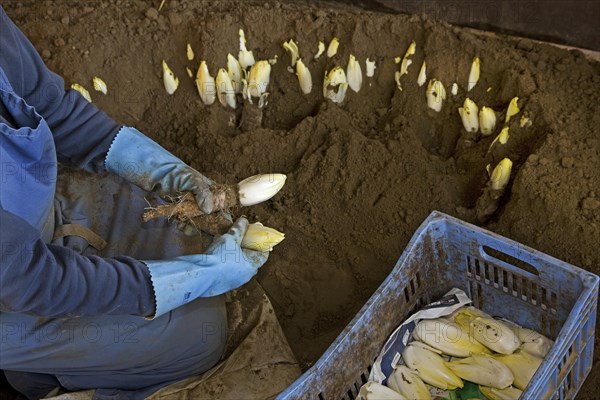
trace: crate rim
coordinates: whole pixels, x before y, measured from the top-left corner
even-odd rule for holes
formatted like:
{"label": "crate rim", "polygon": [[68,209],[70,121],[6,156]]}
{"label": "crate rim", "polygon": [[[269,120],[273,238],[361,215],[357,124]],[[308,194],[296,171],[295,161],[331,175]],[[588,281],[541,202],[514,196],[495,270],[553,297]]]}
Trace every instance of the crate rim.
{"label": "crate rim", "polygon": [[[436,210],[433,210],[429,215],[419,226],[405,247],[396,263],[388,275],[357,313],[318,360],[294,382],[278,395],[277,399],[281,400],[290,398],[303,383],[312,375],[314,371],[322,368],[345,340],[353,328],[365,315],[366,310],[383,295],[383,288],[389,285],[394,271],[406,261],[409,253],[406,249],[411,249],[422,236],[429,225],[444,223],[458,225],[475,231],[496,240],[500,240],[512,246],[519,246],[519,248],[532,254],[546,259],[561,268],[567,267],[580,276],[584,288],[558,334],[558,338],[555,342],[551,350],[532,379],[531,383],[542,382],[541,378],[552,372],[544,367],[551,363],[558,363],[559,355],[567,349],[567,339],[571,334],[568,328],[570,322],[574,323],[584,306],[593,294],[593,288],[598,286],[600,277],[590,272],[508,238]],[[530,384],[523,393],[527,393],[539,388]],[[581,301],[584,296],[586,301]]]}

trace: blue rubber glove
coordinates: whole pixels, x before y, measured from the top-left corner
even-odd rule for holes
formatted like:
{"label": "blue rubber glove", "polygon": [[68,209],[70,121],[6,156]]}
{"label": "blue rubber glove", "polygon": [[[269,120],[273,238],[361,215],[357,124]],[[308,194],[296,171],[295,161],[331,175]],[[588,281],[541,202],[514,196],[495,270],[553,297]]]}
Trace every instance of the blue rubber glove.
{"label": "blue rubber glove", "polygon": [[268,257],[268,252],[259,252],[241,248],[241,242],[248,227],[248,221],[244,218],[240,218],[233,225],[229,232],[216,238],[204,254],[182,256],[167,260],[143,261],[149,269],[156,299],[156,309],[154,318],[200,297],[209,297],[216,296],[237,288],[248,282],[266,261]]}
{"label": "blue rubber glove", "polygon": [[194,194],[200,209],[207,214],[211,213],[214,207],[212,194],[209,187],[214,183],[155,142],[134,128],[122,127],[112,143],[105,160],[105,166],[107,170],[148,191],[158,189],[165,194],[177,195],[182,192],[188,191]]}

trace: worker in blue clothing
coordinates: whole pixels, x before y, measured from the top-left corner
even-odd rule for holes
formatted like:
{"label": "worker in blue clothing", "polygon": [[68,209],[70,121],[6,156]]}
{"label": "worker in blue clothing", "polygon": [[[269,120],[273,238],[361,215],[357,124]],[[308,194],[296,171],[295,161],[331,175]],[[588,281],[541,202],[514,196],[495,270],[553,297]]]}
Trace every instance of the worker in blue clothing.
{"label": "worker in blue clothing", "polygon": [[[140,215],[150,191],[175,194],[186,191],[194,193],[202,211],[212,212],[211,181],[134,128],[119,125],[74,90],[65,91],[62,78],[48,70],[29,41],[0,7],[0,366],[12,385],[29,398],[41,398],[57,386],[72,390],[95,388],[97,398],[141,398],[176,380],[206,371],[221,359],[227,335],[226,312],[222,294],[247,283],[267,259],[267,254],[239,248],[248,223],[243,217],[236,221],[229,232],[214,239],[211,245],[202,249],[197,239],[186,237],[165,221],[141,222]],[[63,177],[57,163],[86,171]]]}

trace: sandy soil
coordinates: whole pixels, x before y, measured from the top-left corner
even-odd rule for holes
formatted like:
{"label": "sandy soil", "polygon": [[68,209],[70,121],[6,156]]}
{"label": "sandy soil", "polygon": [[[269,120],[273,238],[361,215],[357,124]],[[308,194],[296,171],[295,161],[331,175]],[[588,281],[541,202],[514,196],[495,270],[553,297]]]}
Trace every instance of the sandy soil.
{"label": "sandy soil", "polygon": [[[588,61],[583,54],[523,40],[487,36],[417,17],[370,13],[340,8],[313,8],[294,3],[168,0],[159,14],[155,2],[112,0],[93,2],[4,2],[7,12],[27,34],[52,69],[63,75],[68,86],[75,81],[91,89],[91,79],[98,74],[110,87],[107,97],[93,91],[93,101],[117,120],[136,126],[187,162],[213,178],[232,183],[255,173],[280,172],[288,174],[286,189],[271,202],[252,208],[248,216],[287,233],[285,242],[278,247],[257,277],[270,295],[293,350],[306,368],[317,359],[374,291],[393,266],[414,231],[433,209],[474,222],[472,210],[487,179],[485,167],[508,155],[514,161],[513,178],[498,210],[484,227],[598,274],[600,267],[600,117],[600,64]],[[262,125],[242,132],[238,127],[243,107],[233,111],[218,105],[204,106],[184,67],[196,70],[199,59],[206,59],[214,77],[218,67],[225,67],[227,53],[238,54],[238,28],[244,28],[249,47],[260,60],[280,56],[271,76],[269,103],[264,110]],[[522,111],[533,121],[532,127],[520,128],[518,117],[511,121],[509,144],[487,153],[494,136],[484,138],[465,135],[457,109],[464,100],[470,64],[474,54],[482,59],[481,81],[468,96],[481,105],[491,106],[502,117],[512,96],[519,96]],[[360,93],[349,92],[342,105],[323,101],[321,88],[324,70],[339,64],[345,68],[350,52],[363,62],[367,56],[378,63],[375,77],[366,80]],[[316,83],[311,95],[301,95],[295,75],[285,71],[290,61],[281,44],[294,37]],[[440,114],[427,109],[424,89],[415,84],[422,60],[427,59],[427,76],[441,80],[448,90],[448,98]],[[402,92],[396,88],[394,57],[403,55],[412,39],[418,46]],[[164,58],[182,82],[177,92],[169,97],[163,89],[161,63]],[[336,57],[312,60],[319,40],[329,41],[334,36],[340,37],[340,49]],[[600,383],[600,370],[596,367],[581,396],[591,396],[592,382]],[[189,41],[197,56],[189,63],[184,52]],[[459,95],[450,95],[451,83],[459,84]]]}

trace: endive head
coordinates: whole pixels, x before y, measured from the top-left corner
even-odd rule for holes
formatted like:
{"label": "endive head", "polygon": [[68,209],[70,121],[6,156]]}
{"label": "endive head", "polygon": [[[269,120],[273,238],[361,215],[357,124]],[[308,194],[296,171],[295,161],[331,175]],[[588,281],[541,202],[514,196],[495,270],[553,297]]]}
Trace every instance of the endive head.
{"label": "endive head", "polygon": [[301,59],[298,59],[296,66],[296,72],[302,92],[305,94],[309,94],[312,90],[312,77],[309,69],[304,64]]}
{"label": "endive head", "polygon": [[323,93],[324,97],[329,99],[336,103],[340,103],[344,100],[345,96],[348,86],[346,75],[344,71],[341,67],[337,66],[327,73],[326,71],[323,86]]}
{"label": "endive head", "polygon": [[513,163],[509,158],[505,158],[499,162],[492,172],[490,179],[492,189],[497,190],[503,190],[509,182],[510,177]]}
{"label": "endive head", "polygon": [[265,60],[262,60],[255,63],[251,68],[248,77],[248,92],[249,96],[257,97],[261,97],[267,90],[270,80],[271,66],[269,62]]}
{"label": "endive head", "polygon": [[206,62],[202,61],[197,72],[196,79],[196,83],[198,91],[202,100],[204,104],[209,105],[213,104],[216,98],[216,85],[215,80],[210,74]]}
{"label": "endive head", "polygon": [[168,94],[171,95],[177,90],[179,83],[179,79],[175,77],[174,73],[170,69],[165,60],[162,61],[163,75],[163,80],[164,86]]}
{"label": "endive head", "polygon": [[479,129],[479,119],[478,112],[479,114],[479,109],[475,102],[468,98],[466,98],[462,107],[458,110],[462,120],[464,128],[468,132],[477,132]]}
{"label": "endive head", "polygon": [[487,399],[492,400],[519,400],[523,392],[520,390],[512,386],[504,389],[498,389],[490,387],[484,386],[479,386],[480,391]]}
{"label": "endive head", "polygon": [[221,104],[236,109],[236,104],[235,91],[231,80],[227,71],[222,67],[218,72],[216,80],[218,98]]}
{"label": "endive head", "polygon": [[241,66],[238,60],[232,55],[228,53],[227,60],[228,74],[231,80],[236,93],[241,93],[243,75]]}
{"label": "endive head", "polygon": [[285,183],[287,177],[283,174],[259,174],[242,180],[238,185],[238,189],[240,205],[245,206],[251,206],[265,201],[271,198],[281,190]]}
{"label": "endive head", "polygon": [[514,97],[509,104],[505,120],[505,124],[506,122],[507,124],[512,117],[520,112],[520,107],[519,109],[518,102],[519,98],[518,97]]}
{"label": "endive head", "polygon": [[264,226],[260,223],[255,223],[249,225],[247,230],[242,240],[241,247],[246,249],[264,252],[266,251],[270,251],[285,238],[284,234],[272,228]]}
{"label": "endive head", "polygon": [[479,122],[482,135],[486,136],[491,135],[494,131],[496,124],[496,116],[494,112],[491,108],[483,106],[479,113]]}
{"label": "endive head", "polygon": [[397,392],[379,383],[373,381],[369,381],[361,387],[358,396],[358,400],[406,400],[406,398]]}
{"label": "endive head", "polygon": [[357,62],[355,56],[351,54],[349,57],[349,60],[347,68],[347,80],[349,85],[351,89],[358,93],[362,85],[362,70],[359,62]]}

